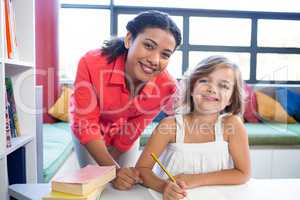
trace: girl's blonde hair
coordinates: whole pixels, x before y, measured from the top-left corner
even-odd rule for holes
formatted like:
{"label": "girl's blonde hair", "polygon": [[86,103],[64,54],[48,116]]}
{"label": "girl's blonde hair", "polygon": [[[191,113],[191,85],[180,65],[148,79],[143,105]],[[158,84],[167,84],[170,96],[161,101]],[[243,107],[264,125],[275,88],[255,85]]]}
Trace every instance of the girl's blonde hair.
{"label": "girl's blonde hair", "polygon": [[194,88],[196,81],[200,78],[205,77],[212,73],[216,68],[218,66],[222,65],[222,67],[227,67],[233,70],[235,75],[235,78],[233,92],[231,98],[231,104],[225,107],[225,109],[221,112],[226,113],[238,114],[243,114],[244,108],[244,100],[243,81],[240,69],[237,65],[225,57],[216,55],[218,56],[211,56],[203,60],[199,63],[196,66],[189,75],[184,75],[181,83],[181,87],[179,91],[179,98],[176,104],[176,111],[185,113],[194,112],[194,103],[191,94]]}

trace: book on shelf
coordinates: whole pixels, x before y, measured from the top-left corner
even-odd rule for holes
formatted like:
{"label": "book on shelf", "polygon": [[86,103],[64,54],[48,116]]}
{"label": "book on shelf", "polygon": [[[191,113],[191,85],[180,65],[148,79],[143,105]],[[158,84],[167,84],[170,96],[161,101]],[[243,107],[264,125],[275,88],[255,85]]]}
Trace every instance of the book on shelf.
{"label": "book on shelf", "polygon": [[96,189],[90,193],[86,195],[77,195],[60,192],[51,191],[47,196],[43,197],[43,200],[100,200],[100,196],[105,186],[104,185]]}
{"label": "book on shelf", "polygon": [[26,150],[24,146],[21,147],[7,155],[7,163],[8,177],[8,181],[9,185],[16,184],[21,184],[26,183]]}
{"label": "book on shelf", "polygon": [[8,148],[12,146],[11,141],[11,130],[10,121],[11,121],[9,113],[9,103],[7,98],[7,94],[5,90],[5,124],[6,122],[5,126],[6,142],[6,148]]}
{"label": "book on shelf", "polygon": [[11,123],[10,121],[11,127],[12,137],[17,137],[21,135],[20,130],[20,128],[17,113],[16,105],[14,96],[13,87],[12,79],[9,77],[5,77],[5,85],[6,89],[7,97],[9,104],[9,114],[11,118]]}
{"label": "book on shelf", "polygon": [[15,18],[15,14],[14,1],[12,0],[4,0],[4,6],[5,18],[5,22],[6,44],[7,56],[9,59],[16,58],[17,58],[17,41],[16,37]]}
{"label": "book on shelf", "polygon": [[59,192],[60,192],[77,195],[87,195],[96,189],[97,189],[103,186],[114,179],[116,176],[116,167],[114,166],[103,166],[91,165],[87,165],[87,166],[69,174],[66,174],[53,180],[51,184],[52,191]]}

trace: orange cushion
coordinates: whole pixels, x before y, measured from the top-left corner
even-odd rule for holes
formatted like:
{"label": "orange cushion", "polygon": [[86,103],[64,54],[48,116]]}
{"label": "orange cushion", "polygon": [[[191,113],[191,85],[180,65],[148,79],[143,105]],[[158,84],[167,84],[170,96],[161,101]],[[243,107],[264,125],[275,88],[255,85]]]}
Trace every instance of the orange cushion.
{"label": "orange cushion", "polygon": [[296,121],[293,117],[289,116],[282,106],[280,105],[281,104],[269,96],[261,92],[257,91],[255,92],[257,100],[257,104],[258,112],[260,116],[263,120],[267,120],[276,122],[287,123],[296,123]]}
{"label": "orange cushion", "polygon": [[56,118],[62,121],[68,122],[69,120],[69,101],[70,97],[73,92],[73,90],[67,87],[63,87],[62,90],[62,92],[60,96],[55,103],[48,111],[49,114],[55,118]]}

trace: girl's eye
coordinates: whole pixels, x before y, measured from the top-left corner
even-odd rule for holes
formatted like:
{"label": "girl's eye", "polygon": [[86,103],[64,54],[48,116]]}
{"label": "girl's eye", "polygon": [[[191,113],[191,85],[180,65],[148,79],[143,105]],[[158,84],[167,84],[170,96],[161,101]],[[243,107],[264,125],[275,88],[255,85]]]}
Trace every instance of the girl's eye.
{"label": "girl's eye", "polygon": [[220,86],[222,89],[226,89],[226,90],[230,89],[228,85],[224,84],[220,84]]}

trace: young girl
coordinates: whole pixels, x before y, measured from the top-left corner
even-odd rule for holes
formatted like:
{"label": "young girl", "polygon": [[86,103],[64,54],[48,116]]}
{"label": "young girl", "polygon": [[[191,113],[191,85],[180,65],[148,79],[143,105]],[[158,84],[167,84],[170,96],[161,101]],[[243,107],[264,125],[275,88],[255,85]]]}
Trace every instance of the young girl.
{"label": "young girl", "polygon": [[[241,184],[246,182],[250,176],[250,163],[248,143],[248,139],[245,128],[239,115],[243,112],[243,102],[242,79],[240,71],[236,65],[224,57],[218,56],[212,56],[200,62],[185,81],[185,87],[182,91],[183,95],[180,104],[181,111],[186,110],[185,114],[179,114],[174,117],[169,117],[162,120],[152,135],[139,160],[136,166],[139,169],[144,185],[159,192],[163,192],[163,198],[167,200],[172,199],[183,199],[186,195],[186,189],[207,185]],[[176,184],[170,181],[167,176],[155,163],[151,157],[150,153],[155,153],[160,159],[165,167],[175,178]]]}

